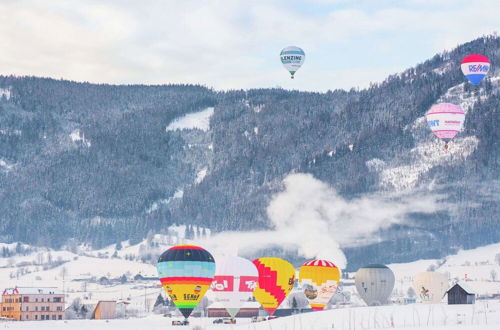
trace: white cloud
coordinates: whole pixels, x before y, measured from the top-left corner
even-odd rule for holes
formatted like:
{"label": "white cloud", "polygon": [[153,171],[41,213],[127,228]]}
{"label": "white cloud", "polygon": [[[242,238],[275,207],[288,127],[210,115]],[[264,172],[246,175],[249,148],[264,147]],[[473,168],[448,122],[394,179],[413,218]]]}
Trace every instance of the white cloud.
{"label": "white cloud", "polygon": [[407,214],[413,212],[434,212],[444,207],[438,200],[439,196],[425,195],[415,197],[415,193],[411,195],[373,195],[351,200],[344,199],[329,185],[318,180],[311,175],[298,173],[287,176],[284,180],[284,191],[274,196],[267,210],[272,229],[264,231],[246,232],[225,232],[212,236],[200,244],[218,254],[237,254],[246,255],[260,248],[278,246],[286,249],[297,250],[299,255],[306,258],[323,258],[331,260],[343,269],[347,261],[340,247],[365,245],[378,241],[377,231],[397,223],[404,223]]}
{"label": "white cloud", "polygon": [[[500,2],[481,0],[454,4],[441,0],[437,6],[422,0],[397,2],[383,1],[375,6],[370,1],[319,1],[319,10],[302,10],[308,5],[299,1],[259,0],[249,2],[224,0],[198,1],[100,1],[24,0],[0,2],[0,72],[4,74],[35,75],[97,82],[120,83],[199,83],[220,88],[273,87],[279,85],[288,88],[320,90],[366,86],[373,80],[382,80],[389,74],[415,64],[415,60],[423,60],[442,50],[497,29],[500,16]],[[279,63],[278,54],[281,48],[290,44],[301,45],[307,52],[306,62],[295,81],[290,81]],[[391,63],[385,56],[391,52],[397,52],[398,63]],[[342,72],[346,67],[358,70],[347,77]],[[366,48],[366,40],[381,45],[373,48]],[[370,75],[363,74],[366,69],[372,70]],[[353,58],[358,58],[357,63],[349,60]]]}

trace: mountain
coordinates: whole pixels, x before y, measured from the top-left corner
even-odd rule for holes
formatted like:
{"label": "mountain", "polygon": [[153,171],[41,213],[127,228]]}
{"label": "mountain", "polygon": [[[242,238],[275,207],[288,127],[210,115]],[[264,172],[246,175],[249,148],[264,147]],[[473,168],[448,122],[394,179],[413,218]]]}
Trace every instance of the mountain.
{"label": "mountain", "polygon": [[[421,258],[436,258],[454,251],[500,241],[499,219],[500,167],[500,71],[494,67],[500,60],[500,37],[488,36],[467,43],[365,89],[337,90],[320,93],[267,89],[216,91],[201,86],[175,85],[153,86],[131,85],[124,86],[100,85],[31,77],[0,76],[0,240],[7,242],[19,241],[34,244],[58,247],[72,240],[88,242],[97,247],[127,239],[138,242],[150,231],[159,232],[174,223],[208,227],[217,232],[228,230],[253,230],[270,226],[266,208],[274,195],[283,190],[283,180],[289,173],[308,173],[331,186],[346,200],[377,193],[433,194],[439,194],[449,207],[430,213],[417,212],[408,214],[406,221],[378,231],[381,240],[344,248],[352,267],[368,262],[398,262]],[[447,154],[425,126],[424,114],[436,101],[460,104],[467,113],[465,129],[450,145],[450,150]],[[476,93],[460,72],[461,59],[469,53],[484,53],[494,65]]]}

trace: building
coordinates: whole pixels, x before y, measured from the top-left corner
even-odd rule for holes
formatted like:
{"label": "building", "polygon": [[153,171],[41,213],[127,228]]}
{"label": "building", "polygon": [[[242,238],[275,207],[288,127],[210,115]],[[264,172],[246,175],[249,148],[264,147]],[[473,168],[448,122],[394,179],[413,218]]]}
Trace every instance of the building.
{"label": "building", "polygon": [[[260,304],[256,302],[245,302],[236,315],[237,318],[245,317],[249,318],[251,317],[258,316]],[[225,307],[219,302],[215,302],[208,307],[208,317],[230,317],[230,316]]]}
{"label": "building", "polygon": [[474,291],[469,288],[464,282],[458,282],[450,288],[446,293],[448,296],[448,304],[475,304],[475,295]]}
{"label": "building", "polygon": [[17,287],[5,289],[2,294],[2,301],[0,304],[0,316],[21,321],[64,320],[64,294],[56,288],[50,287]]}
{"label": "building", "polygon": [[92,319],[112,319],[116,318],[116,309],[117,305],[116,301],[99,301],[96,306],[92,314]]}

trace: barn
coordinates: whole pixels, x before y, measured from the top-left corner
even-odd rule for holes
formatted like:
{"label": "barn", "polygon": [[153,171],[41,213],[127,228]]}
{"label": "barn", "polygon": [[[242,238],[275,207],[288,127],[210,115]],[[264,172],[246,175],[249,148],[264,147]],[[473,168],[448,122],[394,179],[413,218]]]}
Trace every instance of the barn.
{"label": "barn", "polygon": [[464,282],[458,282],[450,288],[446,293],[448,296],[448,304],[475,304],[475,295],[474,291],[469,288]]}

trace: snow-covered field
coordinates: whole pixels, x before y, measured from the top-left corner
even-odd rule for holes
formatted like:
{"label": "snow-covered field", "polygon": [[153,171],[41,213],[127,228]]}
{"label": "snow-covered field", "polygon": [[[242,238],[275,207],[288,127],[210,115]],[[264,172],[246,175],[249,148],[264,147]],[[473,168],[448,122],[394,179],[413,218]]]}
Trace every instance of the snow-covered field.
{"label": "snow-covered field", "polygon": [[119,329],[123,330],[156,329],[256,329],[302,329],[306,330],[335,329],[423,329],[496,329],[500,329],[500,301],[479,301],[474,305],[448,305],[444,304],[430,305],[415,304],[374,307],[357,307],[337,309],[319,312],[307,313],[251,324],[249,319],[238,319],[237,325],[213,325],[213,319],[207,318],[190,318],[190,327],[171,326],[171,319],[157,315],[153,315],[143,318],[104,321],[88,320],[51,321],[43,322],[18,322],[0,323],[0,328],[11,329],[72,329],[76,330],[99,329]]}

